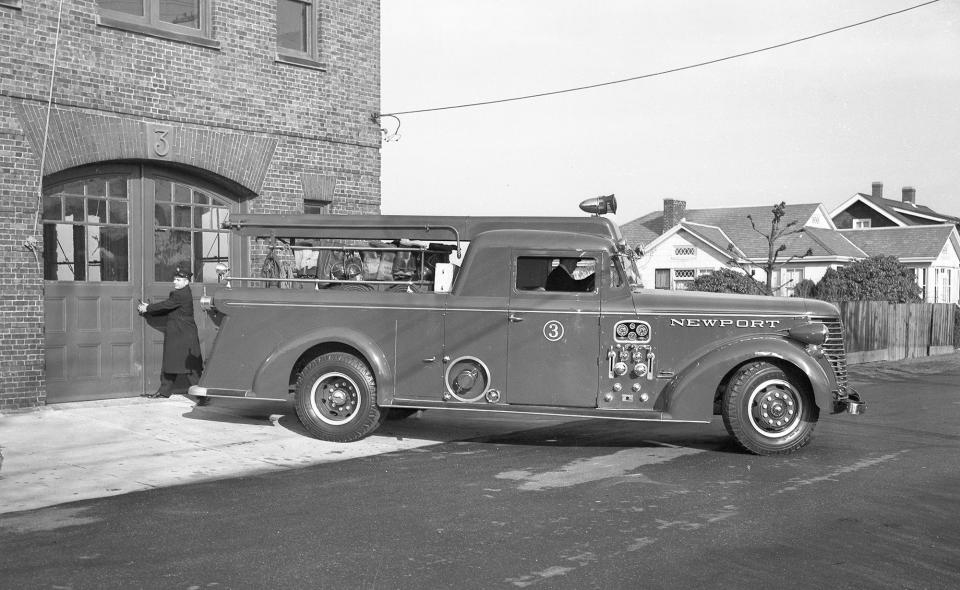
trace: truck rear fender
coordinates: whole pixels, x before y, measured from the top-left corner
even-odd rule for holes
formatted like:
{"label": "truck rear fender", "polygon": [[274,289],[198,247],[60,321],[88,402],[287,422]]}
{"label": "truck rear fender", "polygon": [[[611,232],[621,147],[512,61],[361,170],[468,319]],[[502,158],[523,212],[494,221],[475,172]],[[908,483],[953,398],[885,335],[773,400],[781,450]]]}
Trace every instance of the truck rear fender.
{"label": "truck rear fender", "polygon": [[714,403],[723,392],[719,386],[726,384],[739,368],[746,363],[758,360],[770,360],[788,369],[793,368],[797,376],[806,380],[814,393],[816,406],[829,410],[832,406],[832,391],[834,381],[817,360],[795,343],[785,338],[773,337],[748,337],[727,343],[696,359],[678,371],[675,377],[664,389],[662,395],[663,410],[674,419],[687,420],[709,420],[714,413]]}
{"label": "truck rear fender", "polygon": [[294,372],[299,370],[315,358],[328,352],[346,352],[356,355],[369,365],[377,382],[378,400],[393,399],[393,373],[389,361],[377,343],[369,337],[360,332],[342,327],[326,327],[299,336],[295,339],[284,342],[274,349],[257,370],[254,377],[253,390],[259,394],[279,392],[288,393],[291,382],[296,383],[297,376]]}

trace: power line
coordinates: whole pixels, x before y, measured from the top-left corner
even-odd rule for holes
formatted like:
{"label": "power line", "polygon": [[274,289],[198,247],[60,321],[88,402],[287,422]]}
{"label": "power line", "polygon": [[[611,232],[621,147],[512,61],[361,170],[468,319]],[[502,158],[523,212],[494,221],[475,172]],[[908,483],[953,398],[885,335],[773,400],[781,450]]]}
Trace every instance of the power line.
{"label": "power line", "polygon": [[474,107],[525,100],[598,88],[659,76],[711,65],[768,51],[807,41],[877,21],[936,3],[941,0],[930,0],[923,3],[854,23],[796,39],[728,56],[651,73],[610,81],[558,90],[507,98],[452,105],[378,114],[378,118],[430,112]]}

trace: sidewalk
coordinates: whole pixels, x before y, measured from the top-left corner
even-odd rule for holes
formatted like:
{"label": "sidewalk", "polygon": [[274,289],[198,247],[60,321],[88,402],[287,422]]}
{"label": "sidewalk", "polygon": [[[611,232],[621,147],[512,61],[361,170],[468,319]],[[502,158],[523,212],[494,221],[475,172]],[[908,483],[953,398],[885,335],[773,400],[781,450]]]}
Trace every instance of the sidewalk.
{"label": "sidewalk", "polygon": [[[57,404],[26,413],[0,415],[0,514],[28,510],[62,503],[200,481],[248,475],[351,459],[523,428],[518,420],[478,417],[462,412],[429,412],[404,420],[388,421],[373,436],[351,444],[323,442],[307,435],[294,415],[242,415],[238,409],[209,406],[199,407],[182,395],[164,399],[128,398],[113,400]],[[561,421],[556,419],[532,420],[526,416],[524,424]]]}

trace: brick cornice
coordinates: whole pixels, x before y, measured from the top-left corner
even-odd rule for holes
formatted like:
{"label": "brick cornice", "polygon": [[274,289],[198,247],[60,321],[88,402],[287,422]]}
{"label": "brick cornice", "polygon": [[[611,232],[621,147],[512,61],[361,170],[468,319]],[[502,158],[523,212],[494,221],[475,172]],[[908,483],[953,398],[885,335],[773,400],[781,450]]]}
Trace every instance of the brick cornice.
{"label": "brick cornice", "polygon": [[[51,110],[43,175],[83,165],[116,160],[145,160],[184,164],[214,173],[259,193],[279,140],[275,137],[231,132],[221,129],[162,122],[55,107]],[[38,157],[43,149],[47,107],[14,99],[14,107],[23,129]]]}

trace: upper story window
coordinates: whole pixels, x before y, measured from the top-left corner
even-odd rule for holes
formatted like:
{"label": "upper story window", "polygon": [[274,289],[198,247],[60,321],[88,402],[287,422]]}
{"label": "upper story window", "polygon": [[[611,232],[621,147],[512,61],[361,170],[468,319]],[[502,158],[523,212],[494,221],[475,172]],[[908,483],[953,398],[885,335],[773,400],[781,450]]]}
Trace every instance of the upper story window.
{"label": "upper story window", "polygon": [[277,46],[278,60],[301,65],[318,66],[318,46],[317,23],[318,18],[315,8],[315,0],[278,0],[277,23]]}
{"label": "upper story window", "polygon": [[696,248],[692,246],[676,246],[674,252],[674,257],[692,257],[696,255]]}
{"label": "upper story window", "polygon": [[871,219],[867,218],[865,219],[853,219],[852,224],[852,229],[863,229],[872,227]]}
{"label": "upper story window", "polygon": [[198,44],[211,47],[219,47],[219,44],[211,39],[210,12],[210,0],[98,0],[99,12],[99,24],[110,27],[133,31],[159,37]]}

